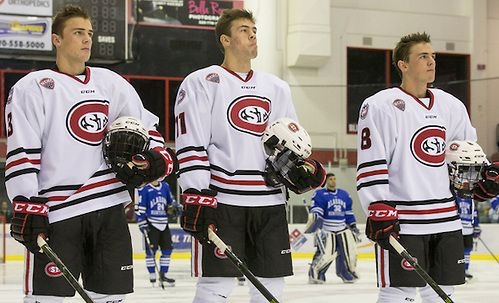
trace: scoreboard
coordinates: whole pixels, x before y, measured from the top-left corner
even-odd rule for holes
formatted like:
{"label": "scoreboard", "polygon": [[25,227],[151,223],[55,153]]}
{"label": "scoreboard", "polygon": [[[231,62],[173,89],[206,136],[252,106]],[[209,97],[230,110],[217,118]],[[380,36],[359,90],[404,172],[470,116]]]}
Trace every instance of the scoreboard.
{"label": "scoreboard", "polygon": [[[117,63],[128,59],[128,24],[127,20],[128,12],[128,0],[38,0],[36,1],[0,1],[0,58],[35,60],[46,60],[51,61],[55,60],[55,50],[50,41],[52,18],[65,4],[72,4],[80,6],[86,10],[91,17],[94,34],[91,58],[89,62],[98,63]],[[40,7],[20,7],[23,5],[37,5]],[[33,15],[28,15],[24,12],[29,12]]]}

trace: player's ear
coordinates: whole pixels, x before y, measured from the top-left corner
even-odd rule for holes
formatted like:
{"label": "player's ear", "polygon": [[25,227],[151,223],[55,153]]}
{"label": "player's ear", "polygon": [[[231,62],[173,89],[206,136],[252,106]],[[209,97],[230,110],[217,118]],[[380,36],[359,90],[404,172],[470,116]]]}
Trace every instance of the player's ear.
{"label": "player's ear", "polygon": [[220,42],[224,48],[229,46],[230,44],[230,37],[228,35],[222,34],[220,37]]}
{"label": "player's ear", "polygon": [[51,38],[53,45],[57,47],[61,45],[61,37],[58,35],[54,33],[51,36]]}
{"label": "player's ear", "polygon": [[399,60],[397,63],[397,65],[401,71],[407,71],[407,68],[408,66],[406,62],[402,60]]}

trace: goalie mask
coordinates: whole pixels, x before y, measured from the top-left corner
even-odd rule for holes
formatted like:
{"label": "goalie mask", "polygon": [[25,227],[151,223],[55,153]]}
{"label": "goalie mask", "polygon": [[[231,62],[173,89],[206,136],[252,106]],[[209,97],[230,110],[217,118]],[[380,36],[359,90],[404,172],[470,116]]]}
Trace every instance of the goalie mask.
{"label": "goalie mask", "polygon": [[133,117],[125,116],[117,119],[110,126],[105,136],[103,143],[104,144],[103,148],[104,158],[107,164],[114,168],[119,163],[127,163],[131,160],[133,156],[148,149],[149,145],[149,139],[145,128],[141,121]]}
{"label": "goalie mask", "polygon": [[446,154],[446,160],[448,167],[451,184],[458,190],[471,191],[476,183],[480,180],[482,170],[487,164],[486,156],[481,148],[477,143],[470,141],[451,141],[447,147]]}
{"label": "goalie mask", "polygon": [[302,159],[306,159],[311,155],[312,149],[311,140],[309,135],[305,129],[297,122],[289,118],[279,118],[267,127],[262,136],[262,141],[265,152],[268,156],[274,156],[284,151],[289,150],[296,156]]}

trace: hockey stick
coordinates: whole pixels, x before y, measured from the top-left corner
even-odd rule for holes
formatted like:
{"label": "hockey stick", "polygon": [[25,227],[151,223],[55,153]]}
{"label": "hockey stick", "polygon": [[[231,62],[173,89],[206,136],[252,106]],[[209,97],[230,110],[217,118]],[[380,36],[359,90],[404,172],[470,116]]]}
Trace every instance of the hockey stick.
{"label": "hockey stick", "polygon": [[75,291],[77,291],[86,303],[95,303],[89,296],[86,292],[66,266],[49,246],[45,240],[44,241],[43,235],[39,234],[37,238],[37,244],[49,259],[56,264],[57,268],[61,271],[64,278],[65,278]]}
{"label": "hockey stick", "polygon": [[481,237],[478,237],[478,238],[480,241],[488,251],[490,254],[495,260],[499,265],[499,260],[497,258],[487,245],[485,243]]}
{"label": "hockey stick", "polygon": [[208,233],[209,240],[213,242],[222,253],[226,255],[231,262],[235,265],[240,272],[246,276],[260,293],[271,303],[279,303],[277,299],[272,295],[254,275],[248,268],[228,247],[218,236],[210,227]]}
{"label": "hockey stick", "polygon": [[148,236],[147,231],[142,234],[144,234],[145,242],[147,246],[153,255],[153,260],[155,268],[155,269],[158,273],[159,277],[159,281],[160,285],[163,290],[165,289],[161,273],[158,267],[156,260],[156,255],[155,251],[154,251]]}
{"label": "hockey stick", "polygon": [[440,287],[421,267],[400,243],[392,236],[390,236],[389,241],[392,247],[411,265],[419,276],[442,298],[445,303],[452,303],[454,302]]}

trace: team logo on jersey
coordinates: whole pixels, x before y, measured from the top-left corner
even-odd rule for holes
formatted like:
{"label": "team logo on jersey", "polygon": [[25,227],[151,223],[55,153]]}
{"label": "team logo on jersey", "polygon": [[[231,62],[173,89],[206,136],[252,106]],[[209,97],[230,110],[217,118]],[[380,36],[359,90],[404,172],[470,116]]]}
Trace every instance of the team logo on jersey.
{"label": "team logo on jersey", "polygon": [[55,85],[55,83],[53,79],[51,78],[44,78],[39,81],[40,85],[48,89],[54,89]]}
{"label": "team logo on jersey", "polygon": [[[403,259],[402,259],[401,263],[401,267],[405,270],[410,271],[414,270],[414,268],[407,260]],[[413,259],[416,263],[417,262],[417,258],[413,257]]]}
{"label": "team logo on jersey", "polygon": [[397,108],[402,111],[405,111],[405,101],[401,99],[398,99],[394,100],[392,104]]}
{"label": "team logo on jersey", "polygon": [[271,111],[271,102],[268,98],[252,95],[247,95],[235,99],[230,105],[227,112],[227,117],[229,122],[232,127],[242,132],[257,136],[261,136],[266,128]]}
{"label": "team logo on jersey", "polygon": [[368,113],[369,105],[367,102],[366,105],[365,103],[361,109],[360,113],[360,117],[363,121],[365,119]]}
{"label": "team logo on jersey", "polygon": [[425,165],[433,167],[438,167],[444,165],[445,161],[445,150],[446,146],[445,139],[446,134],[445,131],[445,127],[434,125],[429,125],[418,130],[412,137],[410,145],[411,153],[417,161]]}
{"label": "team logo on jersey", "polygon": [[74,139],[82,143],[94,146],[100,145],[104,137],[104,133],[108,122],[109,101],[87,100],[78,103],[71,108],[66,119],[66,126],[68,131]]}
{"label": "team logo on jersey", "polygon": [[[218,247],[215,247],[214,252],[214,254],[217,258],[222,259],[227,259],[227,256],[223,253],[221,251]],[[228,245],[228,249],[231,249],[230,245],[229,247]]]}
{"label": "team logo on jersey", "polygon": [[216,73],[211,73],[207,75],[205,79],[208,81],[216,83],[220,83],[220,78],[218,74]]}
{"label": "team logo on jersey", "polygon": [[62,275],[62,274],[61,270],[57,267],[55,263],[51,262],[45,266],[44,270],[47,276],[52,277],[58,277]]}
{"label": "team logo on jersey", "polygon": [[450,150],[453,151],[459,150],[458,149],[460,145],[456,143],[452,143],[449,147]]}
{"label": "team logo on jersey", "polygon": [[186,93],[184,89],[181,89],[178,94],[177,99],[177,105],[181,103],[184,99],[186,95]]}

